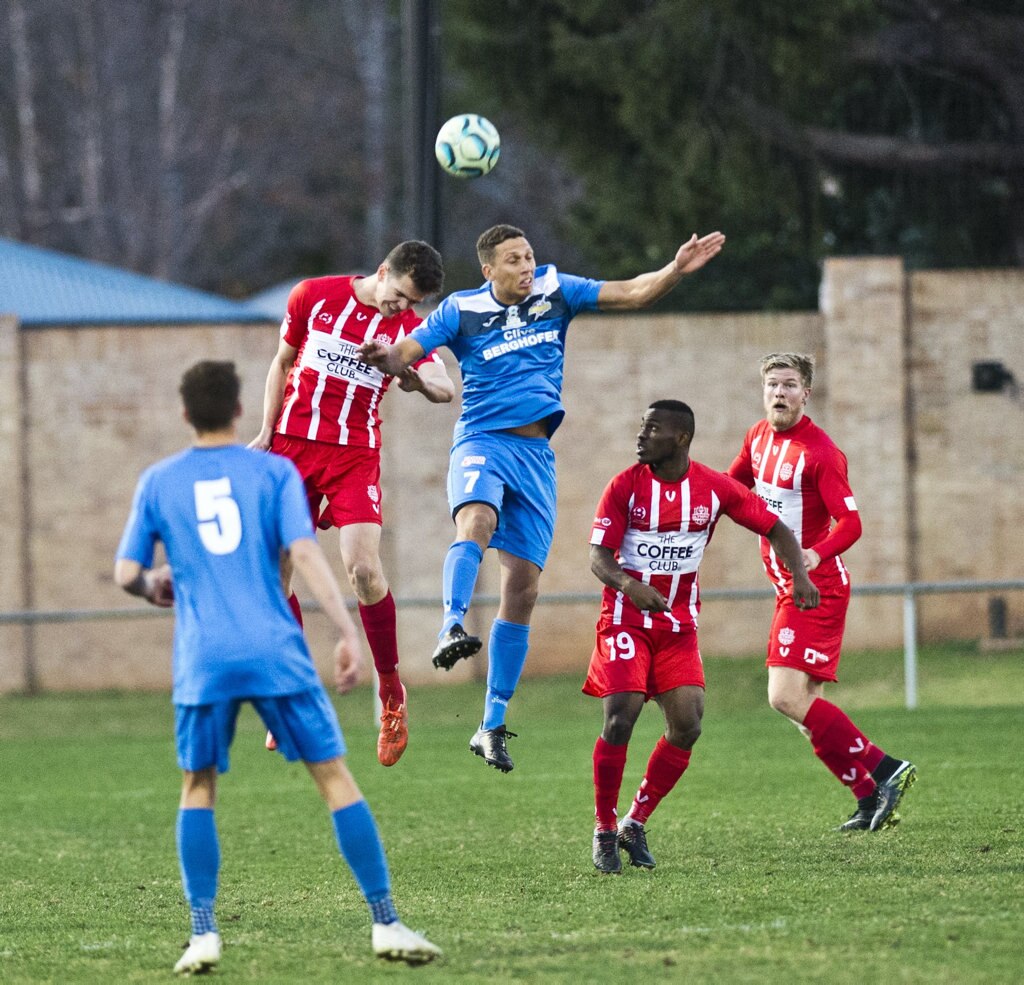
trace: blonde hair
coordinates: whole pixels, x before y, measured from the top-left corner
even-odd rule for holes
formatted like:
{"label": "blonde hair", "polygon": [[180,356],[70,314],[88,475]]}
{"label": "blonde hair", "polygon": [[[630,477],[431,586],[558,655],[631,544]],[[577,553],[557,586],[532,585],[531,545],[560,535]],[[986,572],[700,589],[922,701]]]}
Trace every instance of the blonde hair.
{"label": "blonde hair", "polygon": [[777,352],[763,356],[760,362],[760,370],[762,381],[772,369],[786,368],[796,370],[800,375],[805,388],[810,389],[812,385],[815,363],[813,355],[787,352]]}

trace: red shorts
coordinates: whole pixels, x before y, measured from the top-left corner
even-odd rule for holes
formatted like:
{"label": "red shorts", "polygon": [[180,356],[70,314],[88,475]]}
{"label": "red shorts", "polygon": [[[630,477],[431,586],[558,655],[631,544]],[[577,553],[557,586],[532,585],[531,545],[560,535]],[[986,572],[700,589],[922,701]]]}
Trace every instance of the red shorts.
{"label": "red shorts", "polygon": [[698,647],[696,631],[691,627],[678,632],[668,630],[637,627],[605,626],[598,623],[595,648],[591,658],[587,678],[582,689],[584,693],[601,698],[611,694],[627,692],[642,692],[647,700],[680,686],[705,686],[705,681],[702,662]]}
{"label": "red shorts", "polygon": [[848,585],[839,594],[822,595],[818,608],[800,611],[793,603],[790,595],[778,596],[768,644],[767,666],[783,666],[800,670],[816,680],[836,682],[847,609],[851,598]]}
{"label": "red shorts", "polygon": [[[357,523],[382,524],[379,450],[359,447],[339,446],[275,433],[270,450],[289,459],[295,464],[303,479],[314,524],[341,527]],[[327,502],[321,510],[321,502],[325,497]]]}

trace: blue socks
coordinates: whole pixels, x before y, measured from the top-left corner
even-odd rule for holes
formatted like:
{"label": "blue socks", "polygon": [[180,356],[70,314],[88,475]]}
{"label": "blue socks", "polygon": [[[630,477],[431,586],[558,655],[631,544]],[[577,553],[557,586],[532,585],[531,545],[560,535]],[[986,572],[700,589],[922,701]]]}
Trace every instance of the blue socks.
{"label": "blue socks", "polygon": [[183,888],[191,910],[193,935],[216,932],[217,928],[213,913],[213,907],[217,891],[217,883],[220,860],[220,851],[213,810],[200,808],[179,809],[177,820],[176,836]]}
{"label": "blue socks", "polygon": [[489,640],[489,662],[483,722],[483,729],[494,729],[504,724],[508,702],[514,693],[524,666],[528,649],[530,626],[494,619]]}
{"label": "blue socks", "polygon": [[456,623],[462,624],[471,601],[483,555],[479,546],[474,541],[457,541],[450,546],[444,562],[443,571],[443,590],[444,620],[440,636],[444,636]]}
{"label": "blue socks", "polygon": [[391,899],[389,871],[376,824],[365,799],[331,813],[339,848],[370,908],[374,923],[391,923],[399,919]]}

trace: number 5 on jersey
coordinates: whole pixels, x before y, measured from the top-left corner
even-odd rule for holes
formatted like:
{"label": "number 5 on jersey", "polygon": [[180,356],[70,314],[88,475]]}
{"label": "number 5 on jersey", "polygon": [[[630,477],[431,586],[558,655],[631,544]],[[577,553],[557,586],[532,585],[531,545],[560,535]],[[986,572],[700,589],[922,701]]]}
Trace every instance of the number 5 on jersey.
{"label": "number 5 on jersey", "polygon": [[213,555],[226,555],[236,550],[240,543],[242,535],[242,527],[240,511],[232,495],[230,479],[225,477],[214,480],[203,480],[194,482],[194,495],[199,534],[205,548]]}

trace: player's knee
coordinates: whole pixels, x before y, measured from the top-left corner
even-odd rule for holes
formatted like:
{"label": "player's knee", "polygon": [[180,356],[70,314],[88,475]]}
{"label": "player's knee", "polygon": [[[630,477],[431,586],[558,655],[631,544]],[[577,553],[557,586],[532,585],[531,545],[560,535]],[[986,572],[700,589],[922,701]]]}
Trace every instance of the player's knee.
{"label": "player's knee", "polygon": [[354,592],[359,600],[365,604],[367,600],[380,598],[384,593],[385,585],[382,571],[378,563],[371,560],[359,559],[348,564],[348,576]]}
{"label": "player's knee", "polygon": [[630,740],[634,725],[635,719],[627,713],[619,712],[614,712],[606,715],[602,735],[605,742],[614,745],[626,745]]}
{"label": "player's knee", "polygon": [[799,720],[797,704],[789,694],[783,691],[779,691],[769,690],[768,697],[769,704],[771,708],[788,718],[797,721]]}
{"label": "player's knee", "polygon": [[666,740],[672,745],[682,749],[690,749],[698,740],[702,732],[700,719],[673,723],[669,723],[665,735]]}

